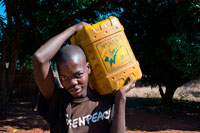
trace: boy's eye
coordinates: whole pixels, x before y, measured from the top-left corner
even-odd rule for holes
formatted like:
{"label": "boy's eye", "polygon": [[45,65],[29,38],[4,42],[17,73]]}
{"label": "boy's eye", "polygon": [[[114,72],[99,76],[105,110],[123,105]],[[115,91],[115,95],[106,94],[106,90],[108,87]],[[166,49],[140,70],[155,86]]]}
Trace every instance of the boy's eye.
{"label": "boy's eye", "polygon": [[60,77],[61,81],[65,81],[69,78],[62,76],[64,77]]}

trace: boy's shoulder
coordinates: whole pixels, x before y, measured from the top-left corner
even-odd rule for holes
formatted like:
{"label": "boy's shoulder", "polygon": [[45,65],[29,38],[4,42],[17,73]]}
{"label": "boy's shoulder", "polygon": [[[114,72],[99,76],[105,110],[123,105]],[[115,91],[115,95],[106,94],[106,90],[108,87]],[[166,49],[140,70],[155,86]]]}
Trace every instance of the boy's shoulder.
{"label": "boy's shoulder", "polygon": [[88,96],[90,100],[95,101],[104,102],[113,103],[114,101],[114,95],[112,94],[106,95],[102,95],[98,94],[95,90],[91,90],[91,92],[89,96]]}

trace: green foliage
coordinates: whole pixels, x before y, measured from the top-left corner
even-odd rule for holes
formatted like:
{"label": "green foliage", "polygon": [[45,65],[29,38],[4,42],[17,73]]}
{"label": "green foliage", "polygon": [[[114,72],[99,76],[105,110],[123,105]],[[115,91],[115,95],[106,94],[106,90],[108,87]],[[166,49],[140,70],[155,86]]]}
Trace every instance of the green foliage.
{"label": "green foliage", "polygon": [[[185,0],[181,1],[161,0],[163,1],[153,0],[152,1],[146,0],[114,0],[110,1],[90,0],[59,0],[55,1],[43,0],[17,0],[15,1],[9,1],[12,9],[13,23],[8,31],[4,30],[7,28],[8,24],[3,23],[3,19],[0,17],[0,31],[1,38],[7,38],[9,44],[14,38],[14,34],[16,31],[16,25],[20,25],[21,30],[20,39],[20,45],[19,56],[17,62],[17,69],[22,69],[27,68],[31,69],[31,65],[30,61],[34,51],[40,47],[46,41],[58,33],[75,24],[82,21],[85,21],[92,24],[107,18],[110,15],[117,16],[124,27],[128,39],[132,47],[133,51],[140,63],[145,79],[142,81],[147,81],[154,85],[160,83],[166,85],[175,85],[176,87],[180,85],[188,79],[194,79],[200,75],[200,28],[200,0],[190,1]],[[8,52],[8,58],[11,52],[9,45]],[[8,1],[0,0],[4,4]]]}
{"label": "green foliage", "polygon": [[185,93],[179,93],[178,95],[180,100],[187,100],[187,96],[185,95],[183,94]]}
{"label": "green foliage", "polygon": [[196,2],[192,2],[184,5],[184,9],[181,5],[177,7],[177,13],[179,17],[176,20],[177,24],[178,24],[176,28],[177,28],[176,32],[171,34],[168,39],[168,45],[170,46],[172,55],[171,58],[171,64],[184,74],[184,76],[193,79],[199,76],[200,74],[200,1]]}
{"label": "green foliage", "polygon": [[187,80],[192,79],[199,77],[200,73],[200,61],[199,49],[200,21],[200,1],[171,1],[166,0],[164,1],[142,1],[144,0],[124,1],[123,0],[117,4],[115,4],[124,9],[120,16],[120,20],[125,28],[125,32],[129,40],[136,57],[139,61],[144,75],[146,80],[147,78],[150,83],[159,83],[166,85],[172,86],[172,84],[177,87]]}
{"label": "green foliage", "polygon": [[[9,62],[11,51],[12,43],[16,35],[17,25],[20,25],[21,33],[20,31],[19,56],[16,64],[17,69],[31,69],[31,58],[34,52],[46,41],[60,32],[64,30],[68,27],[73,25],[81,21],[85,21],[89,23],[94,23],[98,21],[103,19],[98,15],[103,16],[103,14],[109,12],[111,9],[111,2],[107,1],[103,2],[98,0],[75,0],[77,1],[67,0],[52,1],[46,0],[17,0],[13,2],[1,0],[1,3],[5,5],[6,1],[11,7],[11,11],[13,19],[12,23],[9,28],[7,24],[3,23],[5,28],[3,30],[1,25],[1,34],[2,38],[7,38],[6,44],[9,44],[7,51],[7,62]],[[0,25],[3,22],[0,16]],[[98,5],[98,8],[94,7]]]}
{"label": "green foliage", "polygon": [[171,60],[172,65],[182,72],[183,73],[185,74],[183,75],[192,79],[197,78],[195,77],[199,76],[200,70],[200,45],[199,41],[200,43],[199,37],[200,39],[200,34],[196,35],[193,40],[192,42],[187,42],[186,37],[187,39],[186,34],[180,34],[182,35],[174,34],[170,36],[168,40],[168,43],[171,47],[172,58]]}

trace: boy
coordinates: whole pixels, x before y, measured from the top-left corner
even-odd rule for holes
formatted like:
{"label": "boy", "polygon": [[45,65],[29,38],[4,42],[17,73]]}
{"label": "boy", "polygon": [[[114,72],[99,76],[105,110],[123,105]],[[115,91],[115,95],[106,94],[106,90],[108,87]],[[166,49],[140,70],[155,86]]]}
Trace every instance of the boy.
{"label": "boy", "polygon": [[[95,91],[90,89],[88,85],[88,78],[91,70],[89,64],[86,60],[85,54],[80,47],[76,46],[67,46],[61,47],[66,40],[84,26],[88,24],[83,22],[82,22],[67,29],[61,33],[52,38],[40,47],[35,53],[32,60],[36,82],[42,94],[40,98],[39,97],[38,110],[39,114],[45,118],[50,125],[50,132],[62,133],[66,132],[73,133],[79,133],[77,132],[86,133],[91,132],[100,133],[104,133],[108,132],[113,133],[124,133],[126,129],[125,128],[125,113],[126,93],[135,86],[131,77],[128,78],[129,82],[121,88],[113,92],[114,95],[102,96],[98,95]],[[59,88],[55,83],[53,74],[51,70],[49,62],[56,54],[56,62],[58,70],[59,78],[64,89]],[[113,104],[115,105],[113,109]]]}

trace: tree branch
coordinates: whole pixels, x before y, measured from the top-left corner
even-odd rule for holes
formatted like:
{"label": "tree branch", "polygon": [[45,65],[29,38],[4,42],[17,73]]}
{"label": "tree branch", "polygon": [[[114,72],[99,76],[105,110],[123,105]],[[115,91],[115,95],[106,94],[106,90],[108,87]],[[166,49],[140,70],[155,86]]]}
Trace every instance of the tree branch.
{"label": "tree branch", "polygon": [[75,14],[74,14],[69,17],[68,17],[65,19],[64,20],[60,25],[58,28],[57,33],[61,32],[59,31],[65,29],[66,28],[66,24],[69,23],[74,20],[80,18],[80,16],[83,16],[90,12],[95,11],[93,10],[97,10],[97,8],[99,8],[103,6],[105,6],[106,2],[102,0],[99,1],[93,4],[89,7],[85,9],[81,10]]}

